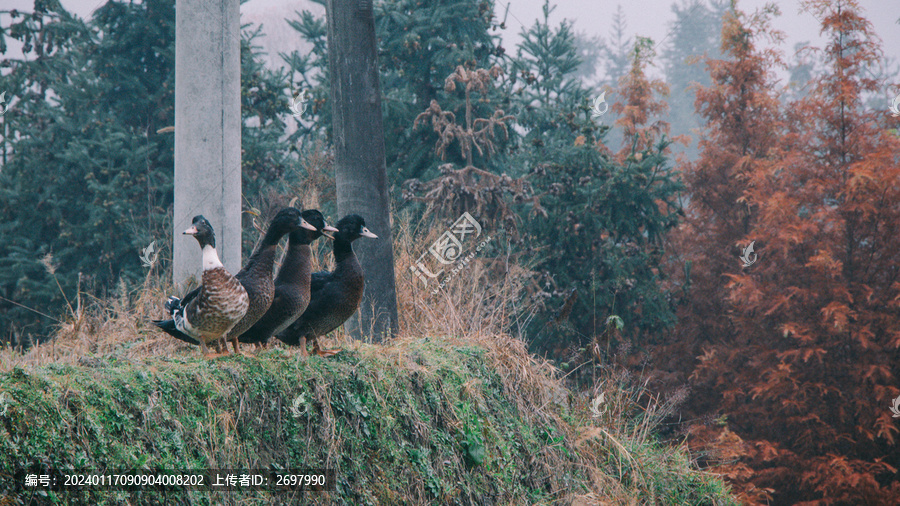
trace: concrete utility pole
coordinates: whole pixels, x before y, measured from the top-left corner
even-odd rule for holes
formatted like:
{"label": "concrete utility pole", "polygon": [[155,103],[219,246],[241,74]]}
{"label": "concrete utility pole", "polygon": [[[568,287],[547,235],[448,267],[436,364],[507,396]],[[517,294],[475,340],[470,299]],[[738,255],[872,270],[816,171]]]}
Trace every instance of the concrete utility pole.
{"label": "concrete utility pole", "polygon": [[353,244],[365,272],[366,287],[358,315],[347,322],[347,328],[356,339],[366,334],[376,343],[384,337],[396,334],[398,325],[389,200],[387,184],[380,90],[372,0],[327,0],[328,50],[334,130],[337,206],[339,217],[353,213],[363,216],[368,227],[379,239],[360,239]]}
{"label": "concrete utility pole", "polygon": [[192,274],[199,279],[201,271],[201,254],[196,242],[180,234],[190,226],[193,216],[203,214],[215,229],[218,254],[228,270],[236,274],[241,266],[241,140],[240,117],[240,47],[239,0],[176,0],[175,150],[174,199],[173,281],[179,284]]}

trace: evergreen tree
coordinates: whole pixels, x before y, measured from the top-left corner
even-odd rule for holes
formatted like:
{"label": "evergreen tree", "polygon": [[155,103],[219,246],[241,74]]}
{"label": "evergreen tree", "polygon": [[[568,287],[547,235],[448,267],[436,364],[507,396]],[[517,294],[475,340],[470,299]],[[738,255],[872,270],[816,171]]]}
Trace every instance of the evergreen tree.
{"label": "evergreen tree", "polygon": [[803,41],[794,45],[794,54],[789,67],[790,74],[788,84],[788,90],[789,98],[796,100],[805,97],[809,85],[813,80],[815,76],[823,73],[821,69],[816,69],[815,61],[810,56],[811,50],[809,41]]}
{"label": "evergreen tree", "polygon": [[14,23],[3,32],[24,42],[25,59],[2,61],[12,71],[3,78],[3,87],[20,100],[4,117],[9,133],[9,156],[3,171],[0,236],[0,289],[5,300],[0,303],[0,333],[6,337],[25,333],[41,336],[50,320],[24,308],[31,308],[51,317],[59,316],[62,303],[74,301],[76,286],[100,296],[116,284],[120,275],[134,282],[143,275],[138,252],[155,238],[167,236],[166,211],[171,200],[172,145],[170,137],[156,134],[156,129],[172,124],[174,97],[174,47],[174,4],[170,1],[149,0],[141,4],[111,2],[98,9],[93,22],[89,25],[71,16],[56,2],[39,2],[25,20]]}
{"label": "evergreen tree", "polygon": [[[621,78],[627,74],[631,61],[631,55],[634,48],[634,38],[627,36],[627,21],[621,6],[618,4],[612,19],[613,23],[609,34],[606,40],[602,42],[601,49],[605,61],[604,68],[605,72],[598,93],[606,91],[610,102],[616,100],[618,95],[618,84]],[[623,137],[621,130],[610,130],[606,135],[606,145],[618,145],[622,143]],[[603,117],[606,122],[613,123],[618,119],[615,111],[610,110]]]}
{"label": "evergreen tree", "polygon": [[620,4],[617,4],[616,11],[612,18],[613,24],[608,41],[604,42],[603,47],[606,61],[605,68],[605,84],[611,88],[615,88],[621,78],[627,73],[630,62],[630,54],[634,45],[634,40],[626,35],[627,23],[624,13]]}
{"label": "evergreen tree", "polygon": [[[673,136],[690,135],[701,126],[700,118],[694,114],[695,93],[693,89],[694,85],[710,86],[710,79],[702,64],[704,57],[716,59],[720,57],[719,46],[722,17],[728,5],[724,0],[713,0],[709,3],[705,0],[681,0],[681,4],[674,4],[671,8],[676,17],[670,29],[671,35],[662,55],[667,83],[672,91],[669,100],[670,109],[669,120]],[[698,152],[694,142],[685,151],[690,159],[695,159]]]}
{"label": "evergreen tree", "polygon": [[583,32],[575,33],[574,40],[576,48],[576,53],[581,62],[573,77],[586,84],[593,83],[599,78],[598,73],[600,71],[601,59],[604,53],[604,42],[601,36],[590,36]]}
{"label": "evergreen tree", "polygon": [[[644,132],[642,120],[635,120],[629,135],[642,138],[645,144],[630,143],[633,149],[619,160],[601,142],[609,127],[598,127],[590,115],[588,92],[573,78],[579,63],[573,38],[567,22],[552,30],[547,19],[551,10],[545,3],[544,19],[525,31],[520,52],[512,65],[520,79],[512,93],[520,125],[526,129],[521,156],[535,192],[534,200],[522,210],[527,237],[522,244],[529,256],[539,258],[537,266],[541,291],[537,295],[547,309],[535,319],[530,332],[536,349],[563,360],[573,359],[578,349],[603,332],[609,315],[621,315],[629,338],[672,323],[672,314],[658,285],[661,237],[677,222],[674,205],[679,186],[669,168],[665,151],[668,143],[663,136]],[[648,82],[642,75],[648,56],[635,48],[630,59],[632,80],[622,80],[622,96],[631,97],[644,115],[643,123],[657,106],[649,97],[661,84]]]}
{"label": "evergreen tree", "polygon": [[243,31],[241,45],[241,66],[242,162],[244,177],[242,188],[245,197],[258,195],[263,189],[285,179],[292,162],[282,140],[286,127],[283,119],[289,111],[291,94],[288,77],[283,70],[272,71],[265,66],[263,56],[258,47],[253,42],[262,35],[261,26]]}
{"label": "evergreen tree", "polygon": [[[580,130],[573,115],[589,100],[588,91],[582,85],[576,74],[582,62],[578,56],[571,23],[564,21],[554,30],[549,23],[549,16],[554,9],[546,0],[543,8],[544,22],[536,22],[531,28],[522,30],[522,40],[515,57],[509,64],[511,79],[509,92],[513,97],[513,104],[518,114],[518,124],[525,129],[524,144],[555,149],[561,144],[571,144]],[[585,126],[591,134],[597,129],[585,121]],[[563,125],[569,126],[561,131],[556,131]]]}
{"label": "evergreen tree", "polygon": [[[290,137],[291,143],[303,138],[323,138],[331,134],[327,126],[331,124],[331,109],[328,105],[330,98],[330,89],[328,84],[327,35],[327,26],[324,18],[318,17],[308,10],[296,12],[297,18],[285,20],[303,39],[312,45],[311,52],[302,54],[296,50],[288,54],[282,53],[278,54],[287,65],[290,75],[291,95],[298,96],[304,93],[308,101],[308,107],[301,120],[296,122],[298,129]],[[311,0],[315,3],[324,6],[326,0]]]}

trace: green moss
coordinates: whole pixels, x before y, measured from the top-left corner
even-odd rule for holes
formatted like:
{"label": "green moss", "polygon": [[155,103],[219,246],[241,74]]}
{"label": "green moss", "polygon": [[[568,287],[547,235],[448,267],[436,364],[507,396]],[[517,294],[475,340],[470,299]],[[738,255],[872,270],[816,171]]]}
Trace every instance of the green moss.
{"label": "green moss", "polygon": [[[640,459],[623,467],[614,449],[594,446],[592,455],[576,447],[567,428],[555,425],[573,417],[563,406],[547,406],[559,415],[553,419],[520,412],[500,374],[489,366],[483,349],[473,346],[453,346],[432,338],[409,343],[399,359],[367,346],[326,359],[301,357],[277,348],[257,355],[205,360],[199,357],[155,358],[138,363],[97,356],[90,367],[46,367],[29,372],[19,369],[0,375],[0,391],[7,396],[6,409],[0,408],[0,492],[28,501],[9,479],[15,471],[36,466],[101,470],[153,469],[186,470],[194,469],[333,468],[336,472],[336,491],[305,494],[309,502],[327,504],[551,504],[571,494],[590,494],[611,502],[618,497],[591,481],[586,463],[608,471],[608,476],[639,501],[672,504],[724,504],[732,502],[722,482],[690,469],[688,456],[648,444],[628,449]],[[194,490],[127,492],[84,491],[53,492],[38,500],[50,504],[117,504],[127,499],[134,504],[213,504],[221,501],[220,493]],[[293,498],[278,491],[231,493],[251,504],[265,501],[290,502]]]}

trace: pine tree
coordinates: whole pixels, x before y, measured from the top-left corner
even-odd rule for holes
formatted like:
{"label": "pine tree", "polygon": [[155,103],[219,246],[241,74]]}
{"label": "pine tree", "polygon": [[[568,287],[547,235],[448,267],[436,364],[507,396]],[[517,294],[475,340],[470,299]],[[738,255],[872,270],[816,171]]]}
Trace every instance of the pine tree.
{"label": "pine tree", "polygon": [[604,43],[603,48],[606,55],[605,74],[605,84],[614,88],[618,83],[620,78],[624,76],[629,67],[630,61],[630,54],[633,48],[634,42],[632,38],[626,35],[627,23],[624,13],[620,4],[618,4],[612,19],[613,22],[608,41]]}
{"label": "pine tree", "polygon": [[[720,28],[722,24],[722,17],[728,4],[723,1],[712,0],[708,5],[707,0],[682,0],[680,4],[673,4],[671,8],[676,17],[670,29],[671,35],[662,54],[667,83],[672,91],[669,102],[670,108],[669,120],[673,135],[690,135],[693,130],[701,126],[699,119],[694,113],[694,105],[695,94],[692,87],[696,85],[710,86],[709,76],[701,63],[704,57],[716,59],[720,56],[719,50]],[[690,159],[695,159],[697,154],[696,143],[684,150]]]}
{"label": "pine tree", "polygon": [[575,34],[574,39],[577,52],[576,53],[581,62],[577,71],[575,72],[574,77],[585,83],[595,83],[599,77],[600,67],[604,52],[604,42],[601,36],[591,36],[583,32],[579,32]]}
{"label": "pine tree", "polygon": [[167,205],[171,200],[171,140],[155,131],[172,123],[174,76],[173,51],[159,51],[174,40],[174,4],[152,0],[141,4],[109,3],[98,9],[94,21],[88,25],[68,14],[58,3],[39,3],[26,20],[13,24],[6,33],[25,42],[24,52],[31,57],[20,60],[3,60],[12,69],[2,83],[19,101],[3,118],[8,124],[8,161],[3,170],[0,237],[0,285],[8,310],[0,311],[0,334],[6,336],[26,334],[43,335],[51,320],[23,307],[32,308],[53,318],[65,302],[74,300],[76,287],[100,296],[116,284],[120,275],[133,283],[142,275],[138,252],[156,237],[164,237]]}
{"label": "pine tree", "polygon": [[[523,28],[522,39],[515,58],[510,62],[510,87],[507,91],[513,98],[513,105],[518,113],[518,124],[526,130],[523,140],[524,145],[555,147],[573,143],[581,128],[586,128],[588,134],[593,135],[596,130],[589,121],[580,126],[574,116],[589,99],[588,90],[583,87],[576,74],[582,62],[577,53],[571,23],[564,21],[555,29],[550,26],[549,17],[554,9],[546,1],[543,7],[543,21],[538,21],[527,30]],[[564,125],[569,128],[559,130]]]}
{"label": "pine tree", "polygon": [[[612,27],[607,38],[601,43],[601,49],[604,56],[604,76],[598,89],[609,94],[610,102],[616,99],[618,92],[618,84],[621,78],[625,76],[630,68],[632,52],[634,48],[634,38],[627,36],[627,23],[622,6],[618,4],[612,18]],[[618,129],[613,129],[606,133],[605,140],[607,145],[620,145],[624,137],[622,131]],[[615,111],[610,110],[603,117],[607,123],[613,123],[618,119]]]}
{"label": "pine tree", "polygon": [[292,98],[302,99],[294,96],[289,75],[285,69],[272,70],[266,67],[264,55],[254,43],[263,36],[262,27],[249,28],[246,24],[242,32],[241,55],[242,170],[244,175],[242,190],[245,202],[256,202],[261,195],[274,192],[285,191],[295,179],[297,166],[296,158],[302,147],[299,143],[284,140],[287,127],[285,120],[294,121],[289,115]]}
{"label": "pine tree", "polygon": [[[329,133],[327,126],[331,124],[331,107],[326,105],[330,98],[330,90],[328,78],[329,72],[327,56],[327,26],[324,18],[318,17],[308,10],[297,11],[297,19],[287,19],[286,22],[306,41],[312,45],[312,50],[308,53],[302,54],[295,50],[288,54],[282,53],[278,54],[287,65],[290,73],[291,95],[305,94],[310,104],[301,121],[296,122],[298,128],[289,139],[290,143],[305,138],[323,138]],[[325,0],[311,0],[316,3],[325,7]]]}
{"label": "pine tree", "polygon": [[535,319],[530,332],[536,349],[563,361],[579,358],[580,348],[601,336],[611,315],[621,315],[628,339],[674,322],[664,294],[658,289],[662,236],[678,222],[674,198],[679,188],[665,153],[668,144],[660,124],[644,125],[662,106],[651,100],[654,91],[663,91],[661,83],[647,81],[642,74],[648,56],[637,48],[632,50],[630,77],[620,81],[620,96],[633,99],[629,106],[614,106],[623,114],[628,107],[631,140],[629,154],[614,158],[602,141],[610,127],[600,126],[591,118],[588,93],[572,76],[579,66],[573,38],[566,22],[554,30],[549,27],[549,7],[545,5],[545,18],[525,32],[520,56],[513,64],[519,78],[513,94],[520,125],[526,129],[521,155],[535,193],[534,200],[522,210],[528,236],[521,246],[552,245],[527,251],[528,256],[540,258],[534,270],[540,274],[538,298],[546,308]]}
{"label": "pine tree", "polygon": [[441,175],[426,182],[415,179],[408,180],[405,184],[404,197],[408,200],[426,202],[428,212],[434,212],[436,217],[451,223],[467,211],[492,230],[506,229],[513,238],[518,237],[515,217],[507,198],[518,199],[527,197],[530,192],[527,182],[509,177],[506,173],[498,175],[474,165],[476,153],[481,153],[480,158],[489,159],[498,153],[497,145],[509,135],[508,123],[514,118],[497,109],[489,117],[477,117],[472,106],[482,97],[491,94],[496,79],[503,73],[501,68],[467,70],[461,66],[444,80],[447,92],[462,90],[465,96],[465,109],[461,117],[445,110],[435,101],[416,118],[415,125],[429,125],[439,138],[434,151],[444,161],[451,152],[456,152],[465,165],[455,170],[453,162],[440,166]]}

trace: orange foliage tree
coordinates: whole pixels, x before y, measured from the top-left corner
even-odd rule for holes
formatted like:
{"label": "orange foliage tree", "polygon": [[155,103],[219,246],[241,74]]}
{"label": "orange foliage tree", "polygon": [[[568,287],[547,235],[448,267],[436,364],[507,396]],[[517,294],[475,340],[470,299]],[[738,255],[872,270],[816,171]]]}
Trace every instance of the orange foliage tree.
{"label": "orange foliage tree", "polygon": [[[720,342],[732,329],[728,314],[726,275],[740,271],[740,246],[749,244],[744,240],[754,222],[750,207],[743,199],[750,175],[762,165],[777,142],[780,111],[776,97],[772,94],[769,67],[780,59],[775,52],[756,49],[755,39],[768,34],[768,12],[746,19],[731,13],[725,15],[722,37],[722,52],[725,59],[710,59],[706,61],[712,80],[711,87],[698,87],[696,94],[697,111],[708,122],[699,143],[701,157],[696,161],[679,165],[690,199],[684,222],[670,237],[667,250],[671,270],[685,272],[672,278],[669,289],[676,290],[680,285],[684,294],[678,310],[679,323],[676,338],[658,350],[657,357],[673,359],[666,369],[681,371],[677,381],[686,381],[695,364],[692,360],[683,360],[701,355],[703,344]],[[772,33],[771,38],[780,38],[779,33]]]}
{"label": "orange foliage tree", "polygon": [[[727,440],[743,448],[742,462],[730,469],[744,468],[745,492],[768,490],[775,504],[893,504],[900,497],[898,423],[890,414],[891,400],[899,395],[900,364],[900,208],[900,143],[885,111],[866,111],[863,94],[883,90],[880,83],[868,77],[867,67],[876,64],[880,52],[869,22],[861,16],[855,0],[810,0],[804,6],[816,15],[829,42],[823,53],[827,69],[806,98],[788,105],[780,125],[774,102],[757,86],[757,100],[725,113],[745,88],[734,89],[734,83],[762,70],[764,61],[741,59],[744,29],[731,20],[723,33],[733,73],[716,77],[716,65],[711,65],[715,86],[698,95],[698,101],[713,123],[736,134],[731,138],[712,136],[704,147],[704,159],[716,160],[707,176],[712,184],[694,179],[692,209],[699,213],[726,212],[708,221],[710,229],[693,228],[693,245],[708,252],[695,257],[714,260],[716,248],[733,251],[735,238],[744,244],[754,239],[759,261],[743,270],[723,268],[702,281],[714,291],[691,296],[717,299],[692,305],[694,320],[709,316],[714,323],[706,327],[701,356],[693,371],[694,406],[727,415],[727,427],[718,429],[720,441]],[[708,242],[712,233],[727,243]],[[695,175],[703,173],[702,160]]]}
{"label": "orange foliage tree", "polygon": [[[654,349],[657,378],[663,388],[675,389],[686,383],[692,384],[694,393],[684,407],[684,414],[690,419],[702,419],[703,415],[719,415],[722,387],[733,384],[732,370],[692,376],[705,349],[727,348],[734,335],[727,284],[729,275],[741,272],[741,246],[749,245],[748,235],[755,223],[755,213],[744,197],[752,174],[768,164],[770,152],[776,147],[781,123],[778,99],[772,92],[771,67],[781,61],[778,52],[758,48],[758,39],[779,40],[783,37],[768,26],[773,11],[766,10],[753,16],[732,12],[724,16],[721,43],[722,59],[707,59],[706,64],[711,76],[711,85],[696,89],[696,110],[707,122],[698,144],[702,155],[696,162],[679,164],[690,200],[684,222],[669,238],[667,246],[668,270],[674,274],[667,282],[668,292],[680,295],[677,308],[678,324]],[[746,451],[738,438],[726,433],[708,417],[707,424],[699,423],[691,427],[691,444],[705,451],[716,450],[716,459],[727,460]],[[753,472],[745,463],[735,462],[716,469],[728,477],[748,501],[764,499],[767,494],[750,483]]]}
{"label": "orange foliage tree", "polygon": [[651,79],[646,75],[646,68],[652,61],[655,55],[653,40],[639,36],[630,55],[632,59],[629,72],[619,79],[617,90],[622,97],[612,105],[613,111],[620,115],[615,125],[623,130],[623,145],[616,157],[619,163],[624,163],[627,157],[643,151],[651,151],[655,149],[661,152],[667,152],[664,146],[656,145],[669,131],[669,124],[661,119],[650,121],[652,117],[659,116],[668,111],[668,104],[655,96],[668,96],[670,89],[663,80]]}

